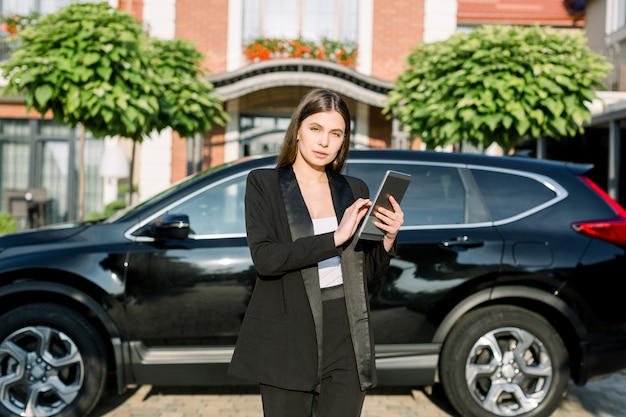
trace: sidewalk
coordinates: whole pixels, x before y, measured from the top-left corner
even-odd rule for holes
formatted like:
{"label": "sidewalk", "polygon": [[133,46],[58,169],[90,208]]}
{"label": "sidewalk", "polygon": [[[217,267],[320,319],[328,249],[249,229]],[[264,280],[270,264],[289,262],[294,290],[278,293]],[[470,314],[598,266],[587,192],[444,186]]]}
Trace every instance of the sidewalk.
{"label": "sidewalk", "polygon": [[[254,387],[212,387],[170,388],[142,386],[122,396],[111,395],[104,398],[91,417],[262,417],[262,408],[258,389]],[[613,374],[610,378],[592,382],[583,387],[579,387],[570,383],[567,397],[552,417],[626,417],[626,372]],[[427,390],[413,390],[408,387],[378,388],[370,392],[366,397],[362,417],[458,417],[442,399],[441,395],[436,391],[431,393]]]}
{"label": "sidewalk", "polygon": [[[258,417],[263,417],[261,400],[257,389],[247,387],[227,388],[157,388],[150,386],[143,386],[123,397],[106,397],[92,417]],[[428,398],[424,392],[407,388],[375,390],[366,396],[362,417],[413,417],[417,416],[440,417],[453,416],[442,410]]]}

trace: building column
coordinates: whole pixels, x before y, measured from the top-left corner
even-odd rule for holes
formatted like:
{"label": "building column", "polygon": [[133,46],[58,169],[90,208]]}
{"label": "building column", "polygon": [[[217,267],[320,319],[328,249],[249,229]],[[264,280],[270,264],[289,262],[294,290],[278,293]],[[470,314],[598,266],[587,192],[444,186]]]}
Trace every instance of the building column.
{"label": "building column", "polygon": [[354,146],[354,148],[359,149],[369,148],[369,106],[366,104],[357,101],[356,106],[356,110],[354,132],[355,133],[352,139]]}
{"label": "building column", "polygon": [[229,118],[225,128],[224,158],[222,162],[228,162],[236,160],[242,156],[240,146],[239,115],[240,112],[239,99],[234,99],[226,102],[226,108]]}
{"label": "building column", "polygon": [[411,146],[410,141],[410,134],[404,130],[398,119],[394,117],[392,120],[392,128],[391,149],[410,149]]}

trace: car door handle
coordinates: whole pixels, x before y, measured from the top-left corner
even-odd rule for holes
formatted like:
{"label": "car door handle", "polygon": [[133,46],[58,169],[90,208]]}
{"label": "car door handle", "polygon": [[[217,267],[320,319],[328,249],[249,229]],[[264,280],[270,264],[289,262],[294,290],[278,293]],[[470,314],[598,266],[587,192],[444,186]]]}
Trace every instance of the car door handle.
{"label": "car door handle", "polygon": [[471,239],[467,236],[461,236],[454,238],[441,242],[441,245],[445,247],[457,247],[470,248],[479,247],[484,245],[484,241],[480,240],[475,240]]}

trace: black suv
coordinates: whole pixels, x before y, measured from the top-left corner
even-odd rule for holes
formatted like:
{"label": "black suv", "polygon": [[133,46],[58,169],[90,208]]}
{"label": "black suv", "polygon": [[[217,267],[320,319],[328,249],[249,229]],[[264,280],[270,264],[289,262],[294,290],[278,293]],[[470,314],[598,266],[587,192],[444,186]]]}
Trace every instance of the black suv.
{"label": "black suv", "polygon": [[[345,172],[365,180],[374,194],[387,169],[410,173],[414,177],[402,203],[406,221],[399,235],[399,250],[384,281],[372,291],[371,303],[380,385],[428,386],[438,383],[461,416],[548,416],[560,404],[570,378],[580,385],[595,377],[626,368],[626,312],[622,287],[626,268],[626,212],[585,176],[592,166],[516,157],[495,157],[455,153],[384,150],[352,150]],[[244,159],[182,181],[157,196],[103,222],[62,225],[0,237],[0,415],[85,416],[92,410],[109,382],[121,390],[131,384],[176,385],[249,384],[226,376],[226,371],[256,276],[246,244],[243,199],[247,173],[254,168],[273,166],[274,156]]]}

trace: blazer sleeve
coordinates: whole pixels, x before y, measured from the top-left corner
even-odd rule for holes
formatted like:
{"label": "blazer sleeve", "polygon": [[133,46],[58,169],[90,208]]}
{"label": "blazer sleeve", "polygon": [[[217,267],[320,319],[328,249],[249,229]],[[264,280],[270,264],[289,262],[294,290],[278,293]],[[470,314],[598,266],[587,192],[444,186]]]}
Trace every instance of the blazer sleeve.
{"label": "blazer sleeve", "polygon": [[247,236],[253,262],[259,276],[280,276],[292,271],[308,267],[316,266],[319,261],[341,255],[342,249],[335,246],[333,233],[328,233],[303,237],[292,241],[287,218],[278,181],[276,170],[259,170],[251,172],[248,176],[245,197],[245,215]]}

